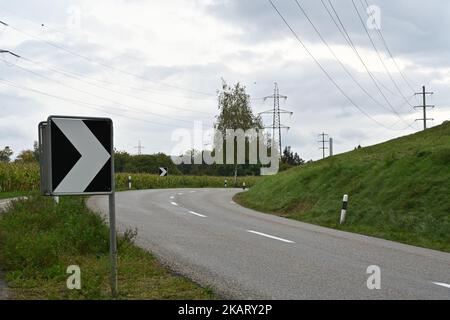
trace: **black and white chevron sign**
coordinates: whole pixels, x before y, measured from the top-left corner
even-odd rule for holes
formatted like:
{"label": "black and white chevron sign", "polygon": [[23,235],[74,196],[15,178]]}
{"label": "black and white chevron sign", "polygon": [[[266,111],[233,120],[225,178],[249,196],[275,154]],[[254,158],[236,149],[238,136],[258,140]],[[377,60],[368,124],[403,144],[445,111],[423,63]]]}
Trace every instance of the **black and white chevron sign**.
{"label": "black and white chevron sign", "polygon": [[159,176],[167,176],[168,172],[168,168],[166,167],[159,167]]}
{"label": "black and white chevron sign", "polygon": [[47,122],[48,137],[46,141],[48,145],[44,142],[44,153],[47,148],[47,169],[50,174],[48,178],[48,191],[53,195],[86,194],[107,194],[113,192],[113,174],[112,161],[113,147],[112,120],[105,118],[81,118],[73,117],[51,116]]}

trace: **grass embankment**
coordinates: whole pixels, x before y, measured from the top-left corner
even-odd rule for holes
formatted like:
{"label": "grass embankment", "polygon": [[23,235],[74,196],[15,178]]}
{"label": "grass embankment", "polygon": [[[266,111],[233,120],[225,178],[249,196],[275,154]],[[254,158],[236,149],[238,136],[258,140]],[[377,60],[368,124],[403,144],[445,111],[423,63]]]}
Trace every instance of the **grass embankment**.
{"label": "grass embankment", "polygon": [[[11,299],[110,299],[109,278],[109,234],[108,227],[100,217],[87,209],[83,197],[62,197],[58,206],[51,199],[33,195],[29,200],[14,201],[7,212],[0,214],[0,267],[6,271],[6,278],[10,287]],[[182,277],[173,274],[159,264],[151,254],[133,245],[133,231],[118,239],[118,257],[119,299],[210,299],[215,297],[211,290],[203,288]],[[66,286],[67,277],[66,270],[69,265],[78,265],[81,269],[81,290],[69,290]]]}
{"label": "grass embankment", "polygon": [[[360,149],[283,172],[263,180],[247,192],[236,196],[236,201],[254,209],[324,226],[365,234],[415,245],[450,252],[450,121],[442,125],[414,134],[369,147]],[[343,194],[349,194],[349,206],[346,223],[342,226],[338,225]]]}

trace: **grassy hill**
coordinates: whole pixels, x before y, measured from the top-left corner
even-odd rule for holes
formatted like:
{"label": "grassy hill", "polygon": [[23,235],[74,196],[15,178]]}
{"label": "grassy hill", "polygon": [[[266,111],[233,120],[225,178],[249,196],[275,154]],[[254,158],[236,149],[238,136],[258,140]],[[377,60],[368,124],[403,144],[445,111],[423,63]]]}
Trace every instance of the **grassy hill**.
{"label": "grassy hill", "polygon": [[[280,173],[276,176],[266,177],[248,192],[237,195],[235,200],[244,205],[262,211],[316,224],[393,240],[411,244],[450,252],[450,121],[428,130],[343,154]],[[339,218],[343,194],[349,194],[349,208],[345,225],[339,226]]]}

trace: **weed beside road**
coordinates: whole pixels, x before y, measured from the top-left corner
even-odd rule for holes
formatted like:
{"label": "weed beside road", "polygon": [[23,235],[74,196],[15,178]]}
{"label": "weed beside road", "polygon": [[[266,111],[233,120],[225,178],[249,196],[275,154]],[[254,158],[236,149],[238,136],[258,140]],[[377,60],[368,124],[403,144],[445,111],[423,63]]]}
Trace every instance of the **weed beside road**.
{"label": "weed beside road", "polygon": [[[110,299],[109,278],[110,274],[109,255],[109,229],[100,216],[88,210],[83,197],[61,197],[60,204],[56,205],[51,198],[33,196],[26,200],[14,201],[6,211],[0,215],[0,266],[6,273],[6,279],[10,288],[9,292],[12,299]],[[215,297],[210,289],[201,287],[185,278],[173,274],[159,263],[151,254],[133,244],[133,232],[118,238],[118,261],[119,299],[210,299]],[[66,285],[68,275],[66,271],[69,265],[78,265],[81,270],[81,290],[69,290]]]}

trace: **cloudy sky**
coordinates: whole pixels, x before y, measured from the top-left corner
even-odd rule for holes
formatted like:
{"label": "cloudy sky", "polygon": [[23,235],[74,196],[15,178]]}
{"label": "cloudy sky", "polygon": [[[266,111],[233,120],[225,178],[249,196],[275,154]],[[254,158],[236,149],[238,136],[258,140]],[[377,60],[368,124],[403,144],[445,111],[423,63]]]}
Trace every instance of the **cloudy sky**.
{"label": "cloudy sky", "polygon": [[[427,102],[437,107],[428,114],[435,119],[430,125],[437,125],[450,118],[450,38],[450,1],[429,0],[425,7],[422,1],[403,0],[367,2],[372,6],[368,16],[366,0],[297,0],[272,0],[298,38],[294,35],[267,0],[122,0],[70,1],[66,0],[12,1],[0,0],[0,9],[0,26],[0,50],[11,50],[22,58],[16,58],[9,54],[0,54],[0,147],[8,145],[17,153],[32,146],[37,137],[37,124],[51,115],[107,116],[114,120],[116,149],[136,153],[136,146],[141,139],[144,153],[162,152],[173,153],[178,143],[171,138],[181,129],[193,131],[194,127],[212,128],[217,112],[217,91],[222,85],[221,76],[229,84],[240,82],[245,85],[252,99],[254,113],[271,109],[272,102],[260,98],[272,94],[274,82],[278,83],[281,94],[288,96],[281,107],[294,112],[292,116],[284,115],[282,123],[292,128],[283,132],[283,145],[289,145],[305,159],[321,158],[317,135],[324,131],[334,138],[335,153],[349,151],[359,144],[365,146],[421,130],[421,123],[413,121],[422,114],[411,107],[421,103],[421,98],[412,96],[424,86],[435,93]],[[270,116],[263,118],[268,125],[271,121]],[[383,42],[383,38],[392,55],[392,59]],[[315,30],[306,17],[305,13],[321,36]]]}

